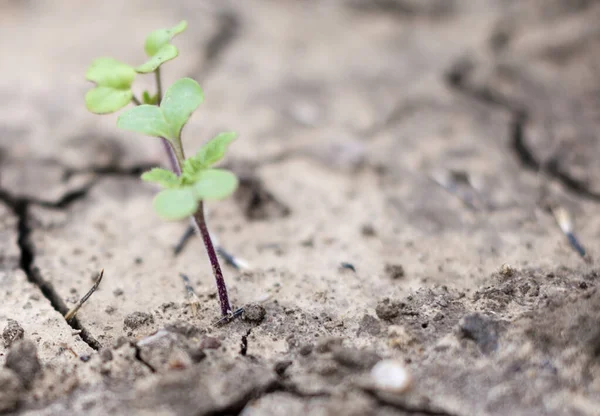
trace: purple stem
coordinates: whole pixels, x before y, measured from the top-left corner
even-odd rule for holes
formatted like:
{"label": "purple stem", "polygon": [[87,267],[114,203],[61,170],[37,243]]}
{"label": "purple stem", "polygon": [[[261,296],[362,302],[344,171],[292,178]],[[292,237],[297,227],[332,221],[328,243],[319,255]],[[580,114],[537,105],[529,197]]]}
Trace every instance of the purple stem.
{"label": "purple stem", "polygon": [[212,267],[216,282],[218,293],[222,316],[228,316],[231,311],[231,307],[229,301],[228,294],[225,282],[211,238],[207,228],[204,216],[203,202],[200,201],[198,209],[194,215],[195,224],[203,239],[207,252]]}
{"label": "purple stem", "polygon": [[173,150],[170,144],[165,138],[161,138],[162,143],[166,153],[167,153],[171,167],[172,170],[179,176],[180,176],[182,172]]}

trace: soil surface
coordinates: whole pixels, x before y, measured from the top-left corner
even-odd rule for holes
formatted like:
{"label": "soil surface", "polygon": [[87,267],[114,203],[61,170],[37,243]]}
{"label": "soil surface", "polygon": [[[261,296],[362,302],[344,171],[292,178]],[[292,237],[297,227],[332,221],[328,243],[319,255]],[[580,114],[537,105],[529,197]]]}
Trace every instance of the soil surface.
{"label": "soil surface", "polygon": [[[597,265],[600,237],[600,140],[600,2],[589,0],[499,0],[179,1],[4,1],[0,5],[0,240],[0,413],[26,415],[105,414],[174,415],[596,415],[600,406],[600,269]],[[163,67],[165,85],[185,75],[199,80],[207,98],[185,129],[184,142],[189,154],[220,130],[237,130],[240,134],[224,164],[241,176],[241,187],[230,200],[209,204],[209,225],[225,249],[251,264],[246,271],[223,265],[234,307],[246,307],[241,317],[219,327],[219,309],[210,265],[200,239],[193,237],[177,256],[172,251],[188,224],[163,222],[150,210],[155,188],[138,180],[141,171],[166,162],[159,141],[117,130],[114,116],[89,115],[84,105],[86,67],[97,56],[110,56],[134,64],[143,60],[143,40],[151,30],[174,25],[184,17],[190,28],[175,40],[181,56]],[[98,289],[69,323],[62,317],[88,291],[102,268],[105,275]],[[567,211],[585,255],[572,246],[554,218]],[[198,308],[190,303],[181,274],[186,274],[200,301]],[[153,83],[152,77],[139,77],[138,94]]]}

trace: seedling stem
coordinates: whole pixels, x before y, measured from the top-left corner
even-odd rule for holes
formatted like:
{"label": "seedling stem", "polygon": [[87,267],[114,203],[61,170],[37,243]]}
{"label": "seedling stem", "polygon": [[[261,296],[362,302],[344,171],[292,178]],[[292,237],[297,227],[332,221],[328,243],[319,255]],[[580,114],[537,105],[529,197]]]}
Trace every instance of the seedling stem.
{"label": "seedling stem", "polygon": [[[206,223],[204,213],[204,206],[201,200],[197,210],[193,217],[193,223],[197,232],[201,235],[211,264],[217,287],[218,294],[222,316],[228,316],[231,311],[231,306],[229,301],[227,288],[216,253]],[[185,160],[185,156],[180,136],[177,140],[170,142],[163,138],[161,138],[170,161],[172,170],[180,177],[183,164]],[[155,76],[158,100],[158,105],[162,101],[161,80],[159,67],[155,71]]]}

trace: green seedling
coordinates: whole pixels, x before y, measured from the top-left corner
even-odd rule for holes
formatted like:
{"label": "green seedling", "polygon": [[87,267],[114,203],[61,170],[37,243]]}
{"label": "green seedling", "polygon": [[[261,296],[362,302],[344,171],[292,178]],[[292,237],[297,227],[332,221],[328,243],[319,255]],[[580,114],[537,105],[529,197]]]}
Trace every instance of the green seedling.
{"label": "green seedling", "polygon": [[[132,103],[136,106],[125,110],[118,118],[117,126],[122,129],[162,139],[171,164],[171,169],[155,168],[143,174],[142,179],[159,185],[163,189],[154,197],[153,208],[160,217],[167,220],[180,220],[190,216],[203,240],[211,263],[217,286],[222,315],[229,316],[231,312],[227,289],[213,244],[209,234],[204,215],[204,201],[223,199],[233,193],[238,185],[238,179],[232,172],[214,167],[224,156],[229,145],[236,137],[236,133],[228,132],[219,134],[207,143],[193,156],[186,158],[182,144],[182,130],[192,114],[204,100],[203,91],[195,80],[188,78],[179,79],[168,88],[163,97],[160,70],[161,65],[178,56],[178,49],[170,43],[173,37],[186,29],[187,23],[183,21],[173,28],[154,31],[147,37],[144,49],[148,57],[146,62],[136,67],[131,66],[110,58],[99,58],[92,63],[85,77],[97,85],[85,95],[86,107],[93,113],[104,114],[115,112]],[[132,85],[137,74],[155,74],[156,90],[153,94],[144,90],[141,101],[133,94]]]}

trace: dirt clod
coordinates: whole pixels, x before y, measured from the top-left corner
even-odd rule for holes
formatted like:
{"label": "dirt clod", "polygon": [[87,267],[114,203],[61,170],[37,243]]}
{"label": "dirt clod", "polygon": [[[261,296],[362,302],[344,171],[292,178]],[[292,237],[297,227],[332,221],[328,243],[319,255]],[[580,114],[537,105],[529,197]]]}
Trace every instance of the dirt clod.
{"label": "dirt clod", "polygon": [[14,411],[18,404],[20,397],[24,390],[21,380],[15,372],[9,369],[4,368],[0,368],[0,413]]}
{"label": "dirt clod", "polygon": [[179,334],[187,338],[191,338],[200,335],[204,330],[188,322],[181,320],[179,320],[165,326],[165,330],[177,334]]}
{"label": "dirt clod", "polygon": [[365,313],[359,324],[359,328],[357,332],[357,335],[364,333],[374,336],[378,335],[381,331],[381,326],[379,321],[374,317]]}
{"label": "dirt clod", "polygon": [[41,368],[41,366],[37,354],[37,348],[35,343],[26,339],[24,340],[20,340],[14,343],[6,356],[5,367],[15,372],[25,387],[29,388]]}
{"label": "dirt clod", "polygon": [[516,273],[516,269],[511,266],[510,265],[505,263],[506,264],[502,264],[499,271],[500,275],[504,277],[511,277]]}
{"label": "dirt clod", "polygon": [[200,348],[203,349],[217,349],[221,346],[221,342],[217,338],[208,336],[205,336],[201,339],[200,344]]}
{"label": "dirt clod", "polygon": [[385,274],[390,278],[394,280],[400,279],[404,277],[405,277],[405,271],[402,265],[398,264],[386,264],[384,270]]}
{"label": "dirt clod", "polygon": [[154,322],[153,316],[151,314],[143,312],[134,312],[134,313],[127,315],[124,320],[124,326],[131,329],[136,329],[145,324],[150,324]]}
{"label": "dirt clod", "polygon": [[480,314],[476,313],[464,317],[459,324],[460,333],[462,337],[473,340],[484,354],[488,354],[496,350],[498,346],[498,323]]}
{"label": "dirt clod", "polygon": [[292,364],[293,362],[290,360],[283,360],[285,361],[280,361],[275,364],[274,369],[276,373],[280,376],[282,376],[285,372]]}
{"label": "dirt clod", "polygon": [[262,322],[266,315],[266,311],[264,307],[258,304],[250,304],[244,307],[244,311],[241,318],[245,321],[258,324]]}
{"label": "dirt clod", "polygon": [[385,298],[378,303],[375,310],[378,317],[383,320],[391,320],[396,317],[400,314],[401,305],[399,303],[391,301],[389,298]]}
{"label": "dirt clod", "polygon": [[377,235],[375,228],[372,224],[370,224],[366,223],[368,224],[363,224],[361,227],[361,234],[366,237],[373,237]]}
{"label": "dirt clod", "polygon": [[331,352],[333,349],[341,346],[343,342],[343,339],[336,337],[328,337],[321,340],[317,343],[315,347],[315,351],[322,354]]}
{"label": "dirt clod", "polygon": [[4,342],[5,347],[8,348],[17,340],[23,339],[24,335],[24,330],[21,326],[17,321],[12,319],[8,319],[7,324],[3,331],[2,335]]}
{"label": "dirt clod", "polygon": [[362,370],[371,369],[377,362],[381,360],[381,357],[373,351],[357,349],[358,348],[336,348],[333,352],[333,359],[340,364],[346,367]]}
{"label": "dirt clod", "polygon": [[298,351],[300,355],[305,356],[309,355],[312,353],[313,349],[314,348],[312,344],[305,344],[300,347],[299,351]]}
{"label": "dirt clod", "polygon": [[113,358],[113,354],[111,350],[107,348],[101,349],[99,354],[102,361],[103,362],[108,362],[112,360]]}

